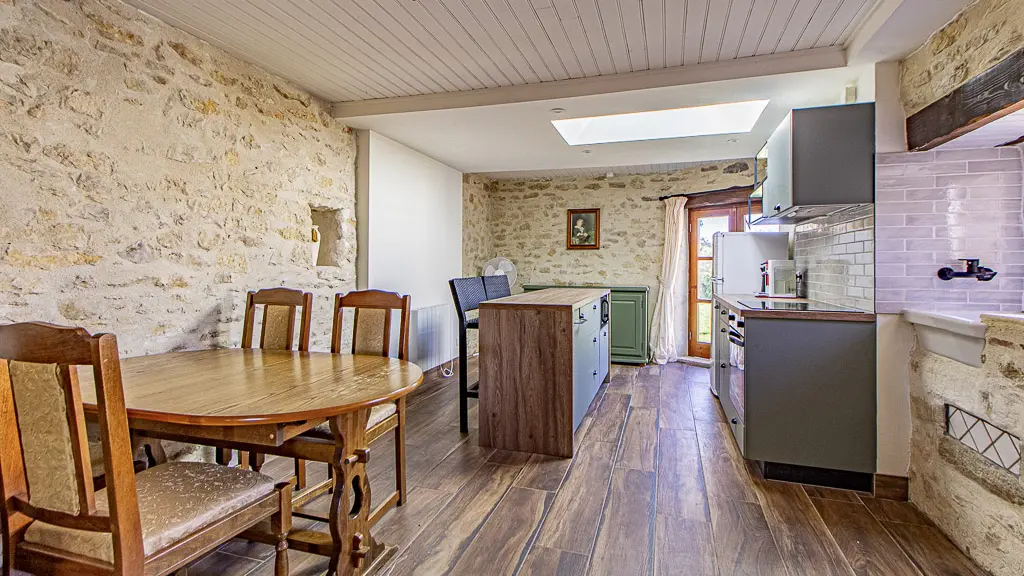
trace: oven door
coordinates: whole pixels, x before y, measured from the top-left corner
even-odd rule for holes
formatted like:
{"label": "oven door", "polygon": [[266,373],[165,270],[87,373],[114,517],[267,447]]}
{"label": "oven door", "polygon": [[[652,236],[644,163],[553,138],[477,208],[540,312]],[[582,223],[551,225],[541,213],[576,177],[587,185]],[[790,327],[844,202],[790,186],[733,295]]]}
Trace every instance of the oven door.
{"label": "oven door", "polygon": [[736,327],[730,326],[727,334],[724,335],[729,347],[729,352],[725,363],[728,367],[723,376],[721,395],[722,405],[734,437],[741,453],[745,453],[744,438],[745,429],[744,424],[745,393],[744,382],[744,336]]}

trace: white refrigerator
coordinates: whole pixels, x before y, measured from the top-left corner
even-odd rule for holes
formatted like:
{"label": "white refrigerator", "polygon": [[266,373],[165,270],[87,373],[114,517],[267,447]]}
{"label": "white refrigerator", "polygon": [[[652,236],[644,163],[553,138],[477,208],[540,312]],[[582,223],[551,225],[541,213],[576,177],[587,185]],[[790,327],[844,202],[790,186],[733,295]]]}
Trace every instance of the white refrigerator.
{"label": "white refrigerator", "polygon": [[[713,237],[713,256],[712,289],[713,294],[756,295],[761,289],[761,274],[760,265],[767,260],[789,260],[789,232],[740,232],[738,233],[716,233]],[[717,367],[719,363],[737,361],[729,351],[728,341],[720,342],[720,337],[724,337],[717,328],[716,316],[712,318],[712,364],[710,374],[711,389],[715,396],[719,394],[720,386]]]}
{"label": "white refrigerator", "polygon": [[768,260],[789,260],[789,232],[749,232],[723,233],[719,232],[713,235],[713,257],[712,290],[714,294],[728,294],[753,295],[761,291],[761,277],[760,264]]}

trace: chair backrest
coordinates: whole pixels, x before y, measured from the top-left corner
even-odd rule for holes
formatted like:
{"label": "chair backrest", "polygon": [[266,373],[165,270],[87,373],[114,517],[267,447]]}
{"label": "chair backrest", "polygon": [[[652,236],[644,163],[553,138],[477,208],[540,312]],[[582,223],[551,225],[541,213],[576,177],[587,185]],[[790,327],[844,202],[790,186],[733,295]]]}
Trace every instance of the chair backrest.
{"label": "chair backrest", "polygon": [[482,276],[484,286],[486,299],[489,300],[510,296],[511,291],[507,276],[500,274],[501,275]]}
{"label": "chair backrest", "polygon": [[352,291],[346,294],[336,294],[333,318],[331,352],[341,354],[343,309],[348,308],[355,308],[353,325],[352,354],[378,355],[388,357],[390,353],[392,311],[400,310],[400,326],[398,359],[408,360],[408,350],[411,296],[377,290]]}
{"label": "chair backrest", "polygon": [[309,347],[312,301],[313,294],[281,287],[248,292],[246,303],[242,344],[242,348],[252,348],[255,314],[257,306],[263,305],[263,316],[259,348],[269,350],[293,350],[294,335],[296,308],[301,308],[301,324],[298,347],[299,351],[308,351]]}
{"label": "chair backrest", "polygon": [[487,300],[487,298],[482,277],[453,278],[449,282],[456,310],[463,327],[466,322],[466,312],[476,310],[481,302]]}
{"label": "chair backrest", "polygon": [[[4,562],[11,567],[17,545],[29,525],[35,521],[86,531],[111,533],[115,570],[122,574],[143,572],[144,553],[130,438],[122,386],[116,336],[109,334],[90,335],[85,329],[37,323],[0,325],[0,487],[6,505],[0,511],[4,525]],[[97,514],[83,407],[77,373],[78,366],[91,366],[95,384],[109,515]]]}

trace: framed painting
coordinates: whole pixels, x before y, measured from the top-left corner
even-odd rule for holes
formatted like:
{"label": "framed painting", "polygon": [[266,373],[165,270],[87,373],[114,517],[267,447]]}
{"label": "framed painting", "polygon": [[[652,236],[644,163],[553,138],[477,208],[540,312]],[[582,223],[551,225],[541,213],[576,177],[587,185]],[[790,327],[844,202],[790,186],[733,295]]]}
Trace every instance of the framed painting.
{"label": "framed painting", "polygon": [[595,250],[600,248],[600,209],[568,209],[567,214],[567,222],[566,249],[571,250]]}

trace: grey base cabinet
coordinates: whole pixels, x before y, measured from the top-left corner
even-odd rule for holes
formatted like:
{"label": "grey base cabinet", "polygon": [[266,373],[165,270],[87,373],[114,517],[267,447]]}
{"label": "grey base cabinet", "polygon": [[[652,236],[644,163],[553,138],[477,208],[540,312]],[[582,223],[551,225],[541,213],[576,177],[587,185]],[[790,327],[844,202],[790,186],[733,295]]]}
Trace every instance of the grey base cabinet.
{"label": "grey base cabinet", "polygon": [[523,289],[527,292],[550,288],[572,287],[577,288],[602,288],[611,290],[611,329],[608,335],[607,350],[611,362],[622,364],[646,364],[649,359],[648,294],[650,289],[646,286],[566,286],[544,285],[524,285]]}
{"label": "grey base cabinet", "polygon": [[876,469],[876,327],[874,322],[761,318],[745,318],[743,370],[726,366],[719,397],[739,447],[745,458],[758,461],[853,472],[874,473]]}

